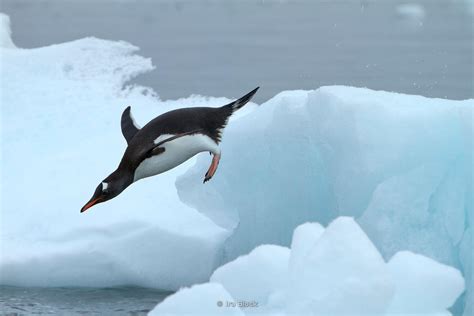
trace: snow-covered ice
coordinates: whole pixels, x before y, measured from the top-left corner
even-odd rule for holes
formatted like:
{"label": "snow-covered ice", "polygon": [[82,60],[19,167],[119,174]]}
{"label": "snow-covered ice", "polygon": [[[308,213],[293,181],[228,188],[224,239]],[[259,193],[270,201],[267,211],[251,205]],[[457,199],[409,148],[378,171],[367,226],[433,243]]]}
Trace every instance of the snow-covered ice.
{"label": "snow-covered ice", "polygon": [[[358,306],[354,300],[352,307],[379,311],[399,284],[385,278],[391,275],[391,258],[403,250],[416,253],[458,269],[465,277],[467,293],[455,304],[459,312],[472,313],[472,256],[473,100],[454,101],[343,86],[322,87],[311,91],[284,91],[259,106],[251,105],[232,119],[223,136],[221,164],[213,180],[203,185],[202,180],[210,161],[206,153],[165,174],[137,182],[118,197],[83,214],[79,210],[99,182],[113,170],[118,163],[126,144],[120,132],[120,114],[129,104],[140,126],[159,114],[174,108],[190,106],[219,106],[231,100],[224,98],[193,96],[177,100],[163,101],[149,88],[126,84],[130,79],[153,69],[151,61],[137,54],[137,48],[130,44],[90,38],[33,49],[16,48],[11,40],[8,17],[1,15],[1,149],[0,284],[31,286],[107,286],[128,284],[171,290],[208,281],[216,268],[265,243],[292,247],[286,288],[299,291],[308,284],[298,276],[310,260],[316,260],[329,275],[342,266],[324,264],[323,257],[345,252],[343,243],[332,249],[312,247],[317,240],[331,246],[343,233],[331,235],[318,224],[308,224],[293,230],[304,222],[318,222],[325,226],[339,216],[352,216],[369,238],[359,228],[349,231],[354,235],[364,257],[353,261],[356,270],[343,272],[359,276],[343,295],[371,295],[376,287],[380,302]],[[251,265],[255,259],[255,271],[281,271],[286,248],[262,246],[240,263]],[[268,295],[269,288],[280,287],[262,276],[267,288],[255,289],[255,295],[267,296],[268,308],[279,309],[290,292],[280,290]],[[454,282],[452,290],[432,308],[444,309],[459,295]],[[280,261],[267,268],[267,249],[278,249]],[[236,284],[220,267],[213,276],[229,284]],[[293,300],[286,308],[298,310],[312,304]],[[403,261],[403,254],[397,263],[419,265],[417,254]],[[334,293],[315,284],[315,291],[337,300]],[[309,270],[307,280],[320,278]],[[367,266],[378,272],[367,276]],[[239,291],[229,285],[230,296]]]}
{"label": "snow-covered ice", "polygon": [[162,176],[141,181],[128,189],[125,194],[84,214],[80,214],[79,210],[98,183],[114,170],[119,161],[126,144],[120,132],[120,114],[127,105],[132,105],[135,117],[141,125],[158,114],[179,106],[195,106],[203,103],[217,105],[229,101],[228,99],[194,97],[172,102],[161,102],[150,89],[138,86],[122,87],[126,81],[139,74],[153,69],[151,61],[135,54],[137,48],[127,43],[88,38],[72,42],[34,49],[2,49],[2,99],[2,187],[0,284],[34,286],[109,286],[126,284],[175,290],[182,286],[206,281],[221,261],[221,246],[230,233],[180,201],[174,185],[175,178],[186,170],[186,164]]}
{"label": "snow-covered ice", "polygon": [[[340,217],[329,224],[325,230],[317,223],[307,223],[298,227],[295,231],[291,250],[277,246],[266,245],[258,247],[249,254],[242,256],[218,269],[213,275],[210,283],[179,291],[160,304],[152,311],[150,315],[166,315],[165,311],[178,315],[183,311],[192,311],[188,309],[177,308],[173,310],[173,306],[190,306],[196,303],[198,297],[202,297],[203,306],[221,301],[221,297],[225,297],[224,305],[217,312],[224,310],[230,314],[236,313],[236,309],[244,314],[285,315],[450,315],[447,310],[464,290],[464,280],[458,270],[439,263],[427,257],[407,251],[399,252],[387,263],[359,226],[352,218]],[[229,307],[227,303],[250,302],[256,300],[252,307]],[[294,257],[307,258],[304,260],[294,260]],[[309,238],[303,240],[302,235]],[[294,264],[299,265],[295,270]]]}

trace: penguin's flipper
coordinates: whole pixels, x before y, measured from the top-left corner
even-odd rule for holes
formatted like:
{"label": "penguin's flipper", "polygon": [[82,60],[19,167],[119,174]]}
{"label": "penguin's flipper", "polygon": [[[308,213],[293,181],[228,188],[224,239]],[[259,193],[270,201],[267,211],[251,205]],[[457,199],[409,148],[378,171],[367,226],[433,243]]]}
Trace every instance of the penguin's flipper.
{"label": "penguin's flipper", "polygon": [[121,118],[121,127],[122,133],[127,142],[127,144],[131,142],[130,141],[140,129],[140,128],[136,123],[132,115],[131,114],[131,108],[129,105],[123,112]]}
{"label": "penguin's flipper", "polygon": [[149,156],[152,157],[150,156],[155,156],[163,153],[164,151],[165,153],[165,148],[163,147],[155,147],[150,151]]}

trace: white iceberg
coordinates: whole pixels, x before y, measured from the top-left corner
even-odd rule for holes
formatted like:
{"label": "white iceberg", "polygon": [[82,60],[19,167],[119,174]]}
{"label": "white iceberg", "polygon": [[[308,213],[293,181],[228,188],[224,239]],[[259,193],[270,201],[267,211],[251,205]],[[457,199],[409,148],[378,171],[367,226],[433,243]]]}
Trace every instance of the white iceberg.
{"label": "white iceberg", "polygon": [[[464,290],[464,281],[458,270],[442,264],[424,256],[405,251],[399,252],[387,263],[355,221],[347,216],[335,219],[323,232],[318,224],[308,223],[298,227],[295,231],[291,250],[275,246],[266,245],[258,247],[249,254],[238,258],[217,269],[211,278],[212,283],[180,291],[167,298],[171,302],[179,301],[180,306],[190,306],[202,294],[204,303],[218,301],[225,295],[227,301],[240,303],[243,307],[239,308],[239,312],[246,314],[273,315],[451,315],[447,310]],[[152,311],[151,315],[166,315],[163,311],[170,312],[174,315],[180,315],[182,309],[178,308],[174,310],[167,304],[161,303]],[[224,287],[215,293],[208,292],[202,293],[202,288],[206,286],[217,288],[216,282]],[[221,308],[230,313],[235,313],[235,307],[226,304]],[[241,302],[254,302],[251,307]],[[308,237],[303,241],[302,236]],[[297,268],[291,266],[297,264]]]}

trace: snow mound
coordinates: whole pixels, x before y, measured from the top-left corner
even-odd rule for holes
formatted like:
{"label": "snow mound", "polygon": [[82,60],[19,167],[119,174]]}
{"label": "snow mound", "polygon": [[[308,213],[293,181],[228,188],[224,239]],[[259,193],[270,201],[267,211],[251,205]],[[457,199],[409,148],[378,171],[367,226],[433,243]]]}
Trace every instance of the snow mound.
{"label": "snow mound", "polygon": [[[241,257],[219,268],[211,278],[211,283],[199,287],[211,286],[216,289],[216,283],[221,283],[225,290],[207,291],[202,294],[202,289],[197,287],[180,291],[167,299],[173,302],[179,302],[180,306],[192,306],[198,296],[203,295],[203,303],[219,301],[228,292],[231,297],[225,297],[226,301],[238,304],[229,308],[228,303],[218,310],[233,313],[240,303],[241,307],[239,311],[246,314],[285,315],[450,315],[447,309],[464,290],[464,281],[458,270],[439,263],[424,256],[405,251],[399,252],[387,264],[359,225],[352,218],[339,217],[322,230],[320,225],[315,223],[307,223],[295,229],[293,245],[297,247],[290,249],[267,245],[258,247],[249,254]],[[174,311],[178,315],[182,309],[173,310],[165,301],[153,310],[152,315],[166,315],[165,311]],[[298,270],[291,266],[298,262]],[[306,241],[300,237],[309,237]],[[253,276],[258,278],[252,281]]]}

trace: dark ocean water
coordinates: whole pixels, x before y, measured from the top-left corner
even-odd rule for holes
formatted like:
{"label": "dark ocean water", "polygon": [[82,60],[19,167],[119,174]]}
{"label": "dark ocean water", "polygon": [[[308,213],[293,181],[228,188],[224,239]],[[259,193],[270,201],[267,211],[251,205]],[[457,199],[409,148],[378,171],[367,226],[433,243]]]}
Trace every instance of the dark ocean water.
{"label": "dark ocean water", "polygon": [[[256,102],[263,102],[283,90],[296,89],[313,89],[325,85],[348,85],[442,98],[457,99],[473,98],[473,16],[463,1],[439,0],[415,1],[421,5],[401,6],[406,1],[371,1],[367,0],[335,1],[180,1],[51,1],[1,0],[1,11],[9,15],[12,23],[13,40],[18,47],[33,48],[93,36],[106,39],[127,41],[139,47],[141,56],[151,57],[157,69],[136,79],[135,82],[154,88],[163,99],[174,99],[195,94],[236,97],[258,85],[262,87],[256,97]],[[130,287],[99,289],[79,288],[23,288],[2,286],[0,290],[0,312],[7,315],[53,314],[58,315],[144,315],[168,294],[156,290]]]}
{"label": "dark ocean water", "polygon": [[154,306],[165,298],[169,293],[151,289],[131,287],[97,288],[26,288],[18,287],[0,286],[0,315],[16,315],[126,315],[133,316],[146,315]]}

